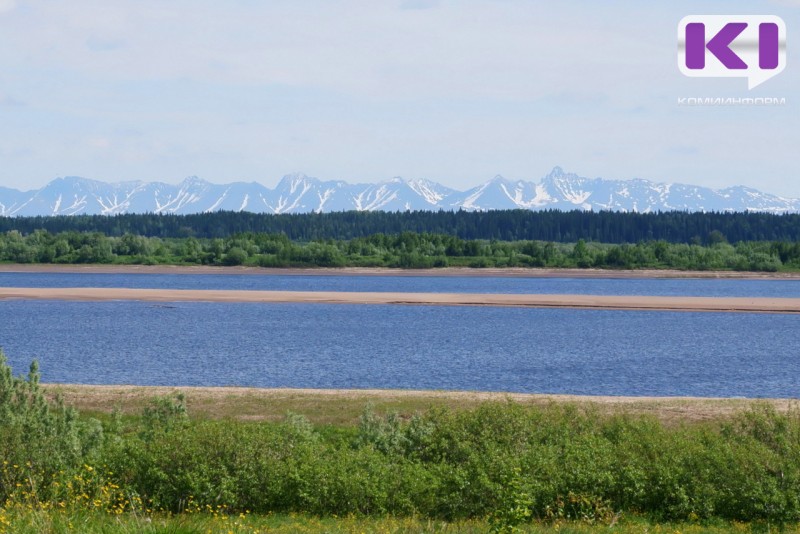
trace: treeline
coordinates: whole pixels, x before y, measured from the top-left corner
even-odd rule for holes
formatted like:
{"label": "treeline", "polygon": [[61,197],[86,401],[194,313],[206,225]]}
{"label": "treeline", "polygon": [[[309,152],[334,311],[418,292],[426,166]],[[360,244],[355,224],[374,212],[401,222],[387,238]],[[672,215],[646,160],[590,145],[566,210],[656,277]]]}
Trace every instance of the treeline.
{"label": "treeline", "polygon": [[101,510],[113,515],[198,512],[304,513],[319,516],[409,516],[435,519],[488,518],[495,532],[512,532],[522,522],[575,520],[608,525],[629,514],[670,521],[727,520],[760,522],[765,531],[800,520],[800,415],[795,411],[783,415],[768,406],[757,406],[730,419],[706,423],[666,426],[654,419],[627,415],[608,416],[571,405],[524,407],[510,403],[489,403],[469,412],[435,409],[409,418],[377,414],[367,408],[357,426],[315,426],[302,416],[289,414],[282,422],[209,421],[189,419],[182,396],[155,399],[140,417],[113,417],[104,421],[82,418],[65,406],[48,404],[40,388],[38,370],[34,365],[27,378],[14,378],[0,351],[0,507],[39,510]]}
{"label": "treeline", "polygon": [[453,211],[377,212],[339,212],[320,214],[258,214],[243,212],[221,212],[187,215],[132,214],[108,216],[0,217],[0,232],[15,230],[27,234],[41,228],[53,233],[69,231],[94,232],[117,237],[128,234],[165,238],[187,237],[204,238],[225,238],[235,234],[248,232],[286,235],[291,240],[307,241],[325,239],[345,240],[377,234],[399,234],[404,232],[446,234],[466,239],[493,239],[505,241],[532,240],[556,242],[576,242],[580,239],[615,244],[655,240],[663,240],[671,243],[710,244],[712,232],[720,232],[731,244],[743,241],[797,241],[800,237],[800,214],[738,213],[694,213],[682,212],[644,213],[508,210],[481,212]]}
{"label": "treeline", "polygon": [[591,243],[580,240],[575,244],[535,241],[466,240],[452,235],[404,232],[398,235],[377,234],[346,240],[315,240],[308,242],[293,242],[284,234],[245,233],[213,239],[147,237],[129,234],[118,237],[108,237],[101,233],[63,232],[54,235],[45,230],[36,230],[26,236],[15,230],[0,235],[0,262],[73,264],[80,263],[164,264],[280,267],[370,267],[429,268],[455,266],[479,267],[534,267],[567,268],[715,270],[761,271],[800,270],[800,242],[739,242],[734,245],[727,243],[720,232],[712,232],[710,245],[674,244],[662,240],[619,245]]}

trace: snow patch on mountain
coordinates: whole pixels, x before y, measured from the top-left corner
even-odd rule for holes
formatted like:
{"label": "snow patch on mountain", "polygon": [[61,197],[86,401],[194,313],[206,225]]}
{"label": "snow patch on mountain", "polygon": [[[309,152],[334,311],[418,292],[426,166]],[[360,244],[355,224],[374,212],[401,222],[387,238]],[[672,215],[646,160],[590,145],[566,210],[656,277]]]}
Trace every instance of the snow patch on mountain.
{"label": "snow patch on mountain", "polygon": [[746,186],[738,186],[717,190],[680,183],[655,183],[644,179],[616,180],[582,177],[556,167],[538,182],[507,179],[499,175],[467,191],[457,191],[427,179],[406,179],[399,177],[374,183],[353,184],[343,181],[324,181],[298,173],[285,175],[273,190],[256,182],[236,182],[224,185],[213,184],[195,176],[188,177],[177,185],[139,181],[108,183],[76,177],[57,178],[39,190],[23,191],[0,187],[0,216],[17,216],[140,213],[148,212],[181,214],[225,211],[248,211],[260,213],[296,213],[356,210],[362,211],[464,210],[477,211],[507,209],[611,210],[644,212],[678,210],[695,211],[756,211],[776,213],[800,212],[800,200],[771,195]]}

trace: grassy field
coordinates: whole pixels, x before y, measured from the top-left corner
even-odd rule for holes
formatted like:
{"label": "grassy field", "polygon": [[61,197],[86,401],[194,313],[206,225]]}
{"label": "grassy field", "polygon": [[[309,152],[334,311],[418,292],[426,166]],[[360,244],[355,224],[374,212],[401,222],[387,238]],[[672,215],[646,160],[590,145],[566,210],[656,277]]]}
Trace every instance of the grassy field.
{"label": "grassy field", "polygon": [[[695,422],[723,420],[750,407],[754,400],[674,397],[599,397],[472,392],[391,390],[330,390],[268,389],[233,387],[210,387],[206,388],[184,387],[111,386],[44,384],[44,391],[52,398],[60,394],[67,403],[86,415],[99,416],[111,414],[116,408],[124,414],[140,414],[154,397],[184,393],[190,416],[199,419],[231,419],[245,421],[281,421],[288,412],[301,414],[314,424],[355,426],[368,402],[380,413],[397,412],[406,418],[433,408],[444,408],[457,411],[474,409],[488,402],[511,402],[524,406],[544,406],[566,403],[593,408],[607,415],[621,414],[653,416],[662,422],[671,425]],[[758,402],[770,405],[783,414],[797,405],[797,399],[767,399]]]}

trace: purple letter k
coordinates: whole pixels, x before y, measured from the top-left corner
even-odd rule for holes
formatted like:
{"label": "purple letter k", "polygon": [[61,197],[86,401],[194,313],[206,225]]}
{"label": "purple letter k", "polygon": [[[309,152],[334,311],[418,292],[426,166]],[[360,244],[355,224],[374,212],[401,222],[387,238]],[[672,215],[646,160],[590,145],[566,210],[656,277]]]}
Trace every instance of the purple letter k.
{"label": "purple letter k", "polygon": [[705,51],[706,47],[727,69],[748,69],[747,64],[728,47],[747,26],[747,23],[732,22],[727,24],[706,44],[705,39],[705,25],[701,23],[690,23],[686,25],[686,66],[690,69],[703,69],[705,65]]}

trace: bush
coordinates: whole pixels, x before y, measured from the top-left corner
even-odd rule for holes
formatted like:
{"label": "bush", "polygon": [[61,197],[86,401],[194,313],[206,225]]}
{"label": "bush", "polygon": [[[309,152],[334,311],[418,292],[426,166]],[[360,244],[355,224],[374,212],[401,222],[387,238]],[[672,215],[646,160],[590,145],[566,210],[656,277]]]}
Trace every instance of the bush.
{"label": "bush", "polygon": [[47,401],[40,387],[40,376],[37,361],[32,362],[27,377],[14,377],[3,353],[0,349],[0,457],[2,461],[0,477],[0,503],[22,491],[39,501],[53,498],[54,482],[62,479],[81,467],[83,459],[97,453],[103,441],[102,428],[97,421],[78,422],[76,412],[66,406],[58,399],[52,404]]}
{"label": "bush", "polygon": [[643,514],[657,520],[685,521],[722,519],[780,525],[800,521],[800,413],[779,413],[767,405],[758,405],[726,422],[666,427],[655,419],[625,415],[606,416],[591,409],[572,405],[526,407],[513,403],[487,403],[467,412],[436,409],[409,418],[396,414],[380,416],[367,406],[357,428],[317,428],[301,415],[290,414],[281,422],[200,421],[188,419],[183,396],[155,398],[139,417],[102,426],[95,420],[82,421],[60,402],[48,403],[41,390],[35,361],[26,377],[14,377],[0,352],[0,501],[75,502],[87,507],[91,501],[113,508],[117,494],[139,507],[168,511],[203,510],[310,513],[320,515],[393,515],[448,519],[489,518],[494,532],[512,532],[529,519],[548,521],[575,520],[595,524],[612,524],[622,513]]}

